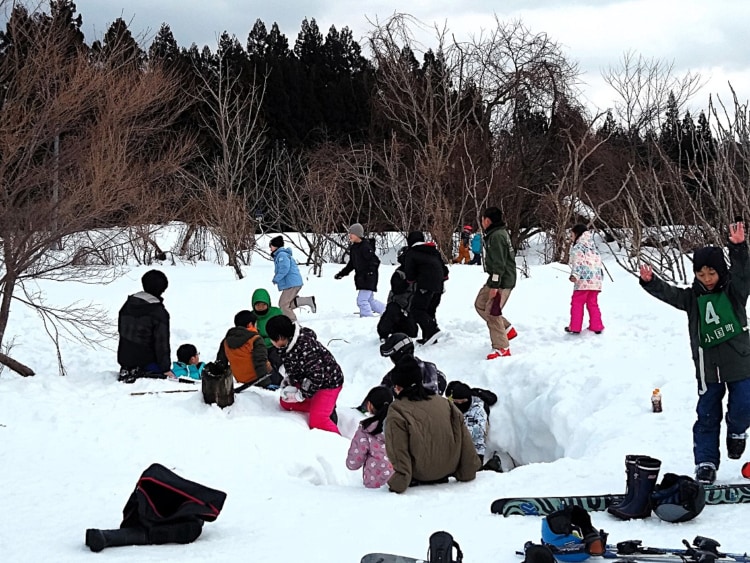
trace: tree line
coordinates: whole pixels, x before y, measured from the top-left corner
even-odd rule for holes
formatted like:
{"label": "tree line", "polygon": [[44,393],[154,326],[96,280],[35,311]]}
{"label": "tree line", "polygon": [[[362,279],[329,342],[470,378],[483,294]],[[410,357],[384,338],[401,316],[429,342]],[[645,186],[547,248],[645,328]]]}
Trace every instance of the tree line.
{"label": "tree line", "polygon": [[[425,230],[448,257],[457,227],[468,222],[477,226],[482,209],[493,204],[502,210],[516,249],[537,233],[547,234],[546,260],[564,259],[567,228],[583,219],[606,232],[612,242],[628,249],[622,264],[633,271],[646,254],[658,270],[670,271],[676,254],[708,241],[720,242],[720,226],[745,212],[750,165],[747,103],[709,97],[705,109],[693,115],[686,109],[701,85],[700,75],[676,73],[671,64],[629,53],[603,73],[613,92],[613,108],[595,115],[581,100],[578,66],[548,34],[531,32],[521,21],[500,21],[472,39],[460,42],[445,28],[435,28],[430,46],[414,39],[423,24],[402,13],[373,25],[362,48],[347,27],[322,32],[314,19],[304,19],[293,43],[278,27],[256,20],[244,41],[224,32],[215,47],[179,46],[166,22],[149,45],[140,45],[123,19],[116,19],[101,38],[87,44],[81,31],[83,20],[73,0],[51,0],[42,7],[0,0],[8,18],[0,37],[0,234],[4,268],[0,282],[0,345],[7,327],[10,305],[31,278],[71,276],[70,265],[93,267],[114,263],[121,254],[147,262],[167,256],[150,234],[151,226],[179,220],[186,226],[174,253],[198,258],[209,235],[239,277],[249,262],[257,233],[265,230],[302,232],[305,255],[317,273],[324,261],[340,258],[345,246],[344,226],[357,221],[373,232]],[[55,326],[83,318],[76,308],[57,310],[28,295],[22,299],[36,307]],[[120,236],[91,235],[96,228],[127,231],[127,250]],[[0,364],[12,361],[3,350]]]}

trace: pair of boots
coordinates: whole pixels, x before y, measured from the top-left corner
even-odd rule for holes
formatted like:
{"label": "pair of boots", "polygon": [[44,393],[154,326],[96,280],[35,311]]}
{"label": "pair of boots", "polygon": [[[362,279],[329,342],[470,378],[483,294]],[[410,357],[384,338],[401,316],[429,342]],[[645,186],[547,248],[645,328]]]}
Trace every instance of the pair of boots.
{"label": "pair of boots", "polygon": [[661,465],[661,460],[643,455],[627,455],[625,460],[626,472],[626,489],[625,498],[619,503],[611,505],[606,510],[611,514],[623,520],[636,519],[642,519],[651,515],[651,495],[655,487]]}

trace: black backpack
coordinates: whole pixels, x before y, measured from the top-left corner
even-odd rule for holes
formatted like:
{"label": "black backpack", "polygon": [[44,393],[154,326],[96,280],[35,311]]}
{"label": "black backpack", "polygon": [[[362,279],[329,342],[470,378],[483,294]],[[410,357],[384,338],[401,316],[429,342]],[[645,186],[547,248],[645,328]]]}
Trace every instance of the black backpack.
{"label": "black backpack", "polygon": [[[432,534],[429,539],[429,548],[427,561],[430,563],[461,563],[463,560],[463,554],[458,543],[453,539],[452,535],[444,531],[439,531]],[[453,551],[454,547],[456,551],[456,559],[453,559]]]}

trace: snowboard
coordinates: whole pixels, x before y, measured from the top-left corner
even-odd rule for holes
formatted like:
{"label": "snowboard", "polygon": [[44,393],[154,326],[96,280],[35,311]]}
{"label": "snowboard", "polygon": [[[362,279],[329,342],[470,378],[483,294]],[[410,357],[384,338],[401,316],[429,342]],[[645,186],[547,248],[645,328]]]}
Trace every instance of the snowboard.
{"label": "snowboard", "polygon": [[[494,501],[491,506],[491,512],[505,516],[517,515],[530,516],[546,516],[567,506],[579,506],[590,512],[606,510],[611,504],[624,500],[624,494],[605,494],[603,495],[591,495],[577,496],[501,498]],[[731,484],[705,485],[706,504],[711,505],[745,503],[750,503],[750,483],[748,484]]]}
{"label": "snowboard", "polygon": [[361,559],[361,563],[428,563],[423,559],[419,559],[405,556],[383,553],[371,553],[364,555]]}

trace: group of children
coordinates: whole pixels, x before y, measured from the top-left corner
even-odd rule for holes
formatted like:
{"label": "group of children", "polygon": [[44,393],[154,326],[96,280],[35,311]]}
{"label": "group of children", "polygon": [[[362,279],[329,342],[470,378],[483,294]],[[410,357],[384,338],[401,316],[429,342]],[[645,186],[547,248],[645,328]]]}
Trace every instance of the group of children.
{"label": "group of children", "polygon": [[[708,247],[694,251],[693,264],[696,277],[691,288],[679,289],[660,280],[647,264],[640,268],[640,283],[650,294],[687,313],[699,395],[693,432],[697,481],[713,484],[720,461],[719,442],[723,398],[728,389],[726,446],[729,458],[738,459],[744,451],[750,418],[750,345],[745,308],[750,290],[750,263],[743,222],[730,224],[728,269],[722,248]],[[253,293],[253,310],[238,311],[217,352],[217,359],[227,361],[237,381],[281,388],[280,405],[286,410],[310,412],[310,427],[337,432],[335,405],[344,380],[342,370],[330,352],[317,339],[314,332],[293,322],[278,308],[272,307],[268,292],[260,288]],[[381,332],[381,355],[391,358],[395,368],[387,373],[380,385],[369,392],[361,407],[369,416],[362,423],[351,443],[346,465],[351,469],[363,468],[363,480],[367,487],[378,487],[387,482],[393,470],[386,452],[384,428],[389,407],[393,401],[393,378],[400,373],[400,363],[416,365],[423,378],[419,385],[433,395],[445,395],[461,411],[478,455],[484,458],[488,408],[498,399],[493,393],[456,382],[449,384],[437,367],[414,356],[415,326],[397,318],[386,331]],[[120,311],[118,361],[121,366],[120,379],[131,383],[136,376],[165,377],[194,381],[199,380],[205,366],[195,345],[185,343],[177,349],[177,362],[169,363],[169,317],[161,298],[168,285],[165,274],[152,269],[142,277],[143,291],[130,296]],[[598,334],[604,329],[596,297],[601,289],[602,263],[589,231],[583,224],[572,228],[571,280],[575,285],[571,306],[571,320],[565,330],[573,335],[581,332],[584,306],[588,308],[590,318],[589,329]],[[373,248],[368,244],[352,253],[349,265],[336,275],[337,279],[355,270],[361,313],[384,312],[388,308],[373,299],[378,277]],[[396,315],[403,315],[402,305],[396,301],[404,282],[409,283],[400,255],[388,301]],[[353,245],[363,244],[361,224],[354,224],[350,230]]]}
{"label": "group of children", "polygon": [[[389,407],[394,400],[394,388],[402,367],[413,363],[421,375],[421,386],[432,395],[443,396],[457,407],[462,416],[479,459],[484,462],[490,407],[497,402],[497,396],[490,391],[471,387],[460,381],[447,382],[445,375],[431,362],[424,361],[414,355],[415,350],[413,341],[407,334],[393,333],[380,345],[380,354],[391,359],[394,367],[386,373],[380,385],[371,389],[358,409],[370,416],[361,422],[351,442],[346,462],[348,468],[353,470],[362,469],[364,485],[369,488],[377,488],[385,485],[393,474],[393,468],[387,454],[384,428]],[[482,468],[503,471],[496,455]]]}

